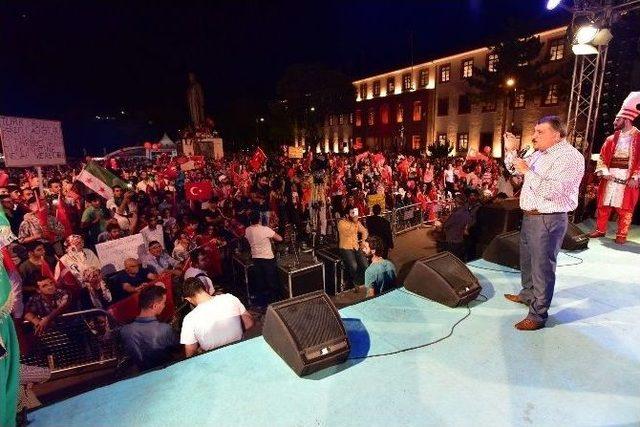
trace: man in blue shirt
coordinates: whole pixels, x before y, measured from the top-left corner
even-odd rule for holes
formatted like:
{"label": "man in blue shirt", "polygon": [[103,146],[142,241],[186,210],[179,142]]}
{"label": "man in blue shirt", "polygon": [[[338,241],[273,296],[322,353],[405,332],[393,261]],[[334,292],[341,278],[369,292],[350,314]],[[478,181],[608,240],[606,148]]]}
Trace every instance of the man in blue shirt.
{"label": "man in blue shirt", "polygon": [[160,286],[152,285],[144,288],[139,295],[140,314],[133,322],[121,328],[120,334],[125,350],[140,370],[154,368],[171,360],[172,348],[178,346],[177,337],[169,324],[159,322],[156,317],[164,310],[166,299],[166,290]]}
{"label": "man in blue shirt", "polygon": [[364,248],[365,254],[371,257],[371,262],[365,271],[365,285],[367,289],[367,297],[372,297],[380,294],[395,286],[396,278],[396,272],[394,264],[390,261],[383,258],[386,248],[383,240],[377,236],[370,236],[367,240]]}

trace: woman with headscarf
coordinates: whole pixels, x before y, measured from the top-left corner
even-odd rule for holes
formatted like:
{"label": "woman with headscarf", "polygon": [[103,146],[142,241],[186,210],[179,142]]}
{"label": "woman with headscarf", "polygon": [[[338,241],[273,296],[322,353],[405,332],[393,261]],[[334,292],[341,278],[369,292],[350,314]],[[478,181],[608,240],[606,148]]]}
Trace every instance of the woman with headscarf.
{"label": "woman with headscarf", "polygon": [[65,254],[61,257],[56,265],[54,275],[55,279],[58,280],[60,276],[66,274],[63,270],[64,267],[69,270],[74,276],[78,283],[83,283],[83,271],[90,267],[100,269],[101,265],[97,255],[91,250],[84,247],[84,237],[73,233],[64,240]]}

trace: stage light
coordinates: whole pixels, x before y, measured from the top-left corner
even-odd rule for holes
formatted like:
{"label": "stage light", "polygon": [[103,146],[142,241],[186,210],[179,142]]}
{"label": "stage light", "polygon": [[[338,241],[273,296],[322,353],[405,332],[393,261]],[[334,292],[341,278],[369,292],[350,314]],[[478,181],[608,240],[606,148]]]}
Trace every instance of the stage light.
{"label": "stage light", "polygon": [[572,46],[572,50],[575,55],[589,55],[598,54],[598,52],[597,48],[589,44],[576,44]]}
{"label": "stage light", "polygon": [[548,0],[546,6],[547,10],[552,10],[556,8],[561,2],[561,0]]}
{"label": "stage light", "polygon": [[315,111],[315,107],[311,106],[313,107],[310,107],[310,111],[313,111],[311,112]]}
{"label": "stage light", "polygon": [[576,33],[575,40],[578,45],[590,43],[595,38],[598,33],[599,29],[592,24],[588,24],[580,27]]}
{"label": "stage light", "polygon": [[262,116],[260,119],[260,122],[264,122],[265,120]]}

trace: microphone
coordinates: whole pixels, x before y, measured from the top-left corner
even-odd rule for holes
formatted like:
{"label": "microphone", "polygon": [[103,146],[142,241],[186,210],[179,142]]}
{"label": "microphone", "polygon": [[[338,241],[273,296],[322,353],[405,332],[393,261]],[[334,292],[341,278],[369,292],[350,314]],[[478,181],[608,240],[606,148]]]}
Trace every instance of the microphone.
{"label": "microphone", "polygon": [[525,159],[524,158],[528,157],[527,154],[529,151],[531,147],[530,145],[525,145],[519,152],[517,157]]}

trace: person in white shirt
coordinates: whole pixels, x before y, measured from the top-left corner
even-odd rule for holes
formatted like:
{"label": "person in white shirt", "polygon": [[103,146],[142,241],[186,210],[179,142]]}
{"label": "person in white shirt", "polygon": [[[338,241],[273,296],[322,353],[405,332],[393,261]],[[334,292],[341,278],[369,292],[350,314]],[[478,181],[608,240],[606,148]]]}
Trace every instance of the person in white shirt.
{"label": "person in white shirt", "polygon": [[210,278],[205,270],[207,263],[206,254],[200,250],[195,250],[190,253],[191,266],[185,271],[184,279],[195,278],[199,279],[203,285],[205,290],[211,295],[214,293],[214,287],[212,279]]}
{"label": "person in white shirt", "polygon": [[222,294],[208,295],[201,281],[195,278],[185,279],[182,290],[184,298],[195,308],[184,317],[179,342],[185,346],[185,357],[191,357],[200,352],[208,351],[241,340],[243,335],[243,329],[248,330],[253,326],[254,322],[250,313],[246,311],[244,305],[234,296],[230,294]]}
{"label": "person in white shirt", "polygon": [[119,185],[112,186],[113,193],[113,197],[106,202],[106,207],[113,215],[122,230],[129,231],[135,229],[137,222],[137,206],[134,200],[135,196],[135,192],[127,191],[123,196],[123,188]]}
{"label": "person in white shirt", "polygon": [[163,249],[165,248],[164,237],[164,233],[163,226],[158,223],[158,218],[154,215],[150,214],[146,216],[147,223],[148,225],[141,229],[140,232],[146,245],[149,245],[149,243],[155,241],[159,242]]}
{"label": "person in white shirt", "polygon": [[258,292],[259,305],[265,305],[278,299],[280,293],[278,285],[277,263],[274,256],[271,245],[271,241],[282,242],[282,237],[269,227],[261,225],[259,212],[255,211],[250,214],[251,225],[245,229],[245,236],[250,245],[253,264],[257,271],[256,278],[259,280],[255,287]]}

